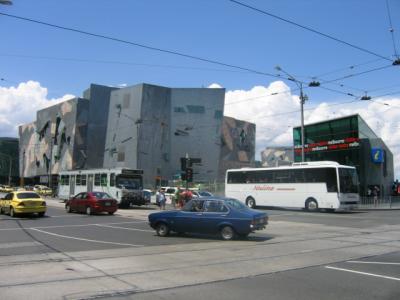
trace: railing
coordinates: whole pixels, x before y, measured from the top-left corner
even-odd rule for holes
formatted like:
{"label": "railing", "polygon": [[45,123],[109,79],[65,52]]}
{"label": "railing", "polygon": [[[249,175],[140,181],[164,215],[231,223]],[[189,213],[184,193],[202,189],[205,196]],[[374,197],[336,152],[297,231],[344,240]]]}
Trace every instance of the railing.
{"label": "railing", "polygon": [[359,208],[362,209],[375,209],[373,208],[380,209],[400,209],[400,196],[384,196],[376,197],[370,196],[372,197],[360,197],[360,201]]}

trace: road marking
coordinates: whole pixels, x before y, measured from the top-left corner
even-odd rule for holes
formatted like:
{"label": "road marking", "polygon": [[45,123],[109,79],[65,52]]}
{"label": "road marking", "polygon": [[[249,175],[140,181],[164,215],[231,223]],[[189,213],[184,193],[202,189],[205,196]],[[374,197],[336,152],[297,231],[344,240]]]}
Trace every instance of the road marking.
{"label": "road marking", "polygon": [[364,275],[381,278],[393,280],[398,281],[400,281],[400,278],[388,276],[377,274],[370,273],[357,271],[349,269],[339,268],[329,266],[325,266],[325,268],[330,269],[347,272],[359,274]]}
{"label": "road marking", "polygon": [[37,231],[42,233],[58,237],[62,238],[78,240],[83,241],[96,243],[109,244],[125,246],[138,247],[143,247],[144,245],[131,244],[123,243],[111,242],[96,240],[81,238],[63,235],[58,234],[42,230],[35,228],[28,228],[31,230]]}
{"label": "road marking", "polygon": [[363,261],[347,261],[347,263],[364,264],[372,264],[389,265],[400,265],[400,263],[390,262],[379,262]]}
{"label": "road marking", "polygon": [[[19,228],[21,227],[15,228],[4,228],[0,229],[0,231],[9,231],[16,230],[35,229],[50,229],[55,228],[74,227],[79,227],[92,226],[101,225],[103,224],[95,223],[90,223],[86,224],[77,224],[63,225],[45,226],[27,227]],[[109,223],[105,223],[105,225],[109,225],[128,224],[147,223],[147,221],[132,221],[130,222],[121,222]]]}
{"label": "road marking", "polygon": [[135,231],[151,232],[155,232],[152,230],[148,230],[133,228],[127,228],[115,226],[106,225],[102,224],[96,224],[95,226],[101,227],[112,228],[128,230]]}
{"label": "road marking", "polygon": [[39,246],[43,246],[41,243],[37,242],[13,242],[9,243],[1,243],[0,245],[0,249],[16,248],[27,247]]}

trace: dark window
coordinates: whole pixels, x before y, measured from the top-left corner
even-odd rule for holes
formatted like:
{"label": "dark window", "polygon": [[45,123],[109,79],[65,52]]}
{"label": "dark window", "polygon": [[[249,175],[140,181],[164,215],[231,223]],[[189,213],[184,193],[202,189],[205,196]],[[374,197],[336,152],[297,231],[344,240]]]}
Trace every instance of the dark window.
{"label": "dark window", "polygon": [[94,185],[96,186],[100,186],[101,180],[100,174],[95,174],[95,178]]}
{"label": "dark window", "polygon": [[220,110],[215,110],[214,114],[214,118],[217,119],[222,119],[223,115],[222,111]]}
{"label": "dark window", "polygon": [[205,108],[204,106],[192,105],[188,105],[186,106],[189,113],[196,113],[201,114],[205,113]]}
{"label": "dark window", "polygon": [[81,175],[81,184],[82,186],[86,186],[87,175]]}
{"label": "dark window", "polygon": [[355,169],[343,168],[339,168],[339,172],[340,190],[341,193],[358,193],[358,177]]}
{"label": "dark window", "polygon": [[228,172],[228,183],[244,183],[246,182],[247,172],[243,171],[231,171],[233,172]]}
{"label": "dark window", "polygon": [[76,185],[81,185],[81,175],[76,175]]}
{"label": "dark window", "polygon": [[25,193],[18,193],[17,196],[18,199],[40,199],[40,197],[37,193],[27,192]]}
{"label": "dark window", "polygon": [[222,200],[220,201],[206,201],[204,207],[204,211],[207,212],[223,213],[228,211],[228,208],[225,206],[223,201]]}
{"label": "dark window", "polygon": [[104,174],[101,174],[101,186],[107,186],[108,182],[107,178],[107,174],[106,173],[102,173]]}
{"label": "dark window", "polygon": [[115,186],[115,173],[111,173],[110,176],[110,184],[111,188],[113,186]]}
{"label": "dark window", "polygon": [[185,109],[182,107],[174,107],[174,112],[181,113],[185,113]]}

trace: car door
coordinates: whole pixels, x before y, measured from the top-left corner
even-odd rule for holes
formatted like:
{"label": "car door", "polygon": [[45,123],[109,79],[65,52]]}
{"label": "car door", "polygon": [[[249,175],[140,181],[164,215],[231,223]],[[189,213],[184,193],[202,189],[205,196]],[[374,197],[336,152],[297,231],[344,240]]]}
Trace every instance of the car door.
{"label": "car door", "polygon": [[71,198],[69,202],[70,204],[71,209],[74,210],[78,210],[78,198],[79,198],[81,194],[79,194]]}
{"label": "car door", "polygon": [[218,226],[223,222],[229,220],[228,213],[229,215],[229,210],[222,200],[209,200],[205,201],[203,210],[202,221],[203,229],[205,233],[215,233],[219,230]]}
{"label": "car door", "polygon": [[80,196],[78,200],[78,210],[81,212],[86,212],[87,203],[87,199],[88,195],[85,191],[84,193],[80,193]]}
{"label": "car door", "polygon": [[186,204],[181,211],[178,212],[176,216],[174,221],[176,230],[174,231],[181,232],[203,233],[203,228],[202,224],[203,220],[202,218],[203,214],[202,208],[204,200],[193,199]]}

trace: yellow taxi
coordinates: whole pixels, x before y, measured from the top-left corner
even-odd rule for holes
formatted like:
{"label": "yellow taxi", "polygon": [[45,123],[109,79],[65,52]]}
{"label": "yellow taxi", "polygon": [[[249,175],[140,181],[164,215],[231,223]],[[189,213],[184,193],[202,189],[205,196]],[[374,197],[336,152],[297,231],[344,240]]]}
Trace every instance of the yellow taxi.
{"label": "yellow taxi", "polygon": [[34,187],[34,191],[43,196],[50,196],[52,195],[52,191],[49,187],[42,185],[35,185]]}
{"label": "yellow taxi", "polygon": [[45,202],[36,192],[28,191],[15,191],[7,194],[4,198],[0,199],[0,214],[8,214],[12,217],[15,217],[19,214],[23,214],[27,213],[32,214],[37,213],[41,218],[45,215],[47,207]]}

